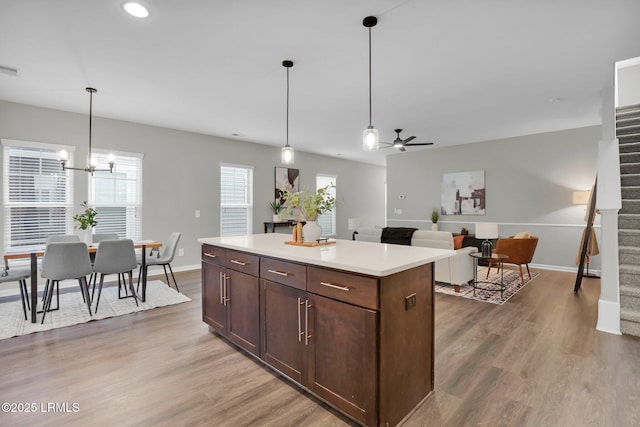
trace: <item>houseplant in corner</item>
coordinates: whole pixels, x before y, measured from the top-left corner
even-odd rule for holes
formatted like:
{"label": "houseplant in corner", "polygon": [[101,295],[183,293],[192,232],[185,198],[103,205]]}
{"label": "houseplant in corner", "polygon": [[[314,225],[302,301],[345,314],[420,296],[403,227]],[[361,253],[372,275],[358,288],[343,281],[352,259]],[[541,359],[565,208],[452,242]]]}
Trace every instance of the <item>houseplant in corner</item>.
{"label": "houseplant in corner", "polygon": [[276,199],[276,200],[269,203],[270,206],[273,212],[273,222],[279,222],[281,219],[279,215],[280,211],[283,209],[283,205],[281,204],[280,200]]}
{"label": "houseplant in corner", "polygon": [[73,219],[76,224],[75,227],[77,229],[83,230],[84,236],[84,240],[88,246],[92,244],[92,229],[98,224],[96,218],[97,214],[96,210],[88,206],[85,200],[81,205],[85,210],[80,214],[74,215]]}
{"label": "houseplant in corner", "polygon": [[439,219],[439,213],[437,209],[433,209],[431,213],[432,229],[432,230],[437,231],[438,229],[438,225],[437,223]]}
{"label": "houseplant in corner", "polygon": [[298,192],[292,193],[287,190],[283,194],[289,213],[293,215],[299,213],[296,215],[307,222],[303,227],[303,241],[308,242],[312,242],[318,240],[322,233],[322,229],[317,223],[318,216],[332,210],[336,205],[336,200],[329,190],[335,186],[331,184],[312,192]]}

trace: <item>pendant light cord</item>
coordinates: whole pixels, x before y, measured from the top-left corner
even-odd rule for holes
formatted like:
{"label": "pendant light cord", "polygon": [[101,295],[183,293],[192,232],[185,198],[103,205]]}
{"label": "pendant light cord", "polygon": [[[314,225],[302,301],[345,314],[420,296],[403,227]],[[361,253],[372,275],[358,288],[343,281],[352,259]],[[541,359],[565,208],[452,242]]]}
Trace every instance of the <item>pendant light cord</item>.
{"label": "pendant light cord", "polygon": [[369,122],[369,126],[372,126],[372,73],[371,75],[372,64],[371,55],[372,57],[371,40],[371,27],[368,28],[369,32],[369,114],[370,118]]}
{"label": "pendant light cord", "polygon": [[89,132],[89,165],[87,166],[91,167],[91,163],[92,145],[92,99],[93,91],[89,91],[90,95],[90,111]]}
{"label": "pendant light cord", "polygon": [[289,144],[289,67],[286,68],[287,77],[287,81],[286,100],[286,145],[288,148]]}

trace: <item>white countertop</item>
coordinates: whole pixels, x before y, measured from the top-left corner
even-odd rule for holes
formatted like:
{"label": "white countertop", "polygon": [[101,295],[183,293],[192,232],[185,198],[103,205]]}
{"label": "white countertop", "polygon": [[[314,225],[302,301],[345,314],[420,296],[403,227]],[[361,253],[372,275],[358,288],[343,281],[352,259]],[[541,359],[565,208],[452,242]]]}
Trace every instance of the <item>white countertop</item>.
{"label": "white countertop", "polygon": [[381,277],[389,275],[454,255],[455,251],[451,250],[345,240],[336,240],[336,244],[313,247],[287,245],[283,242],[292,240],[290,235],[281,233],[267,233],[242,236],[203,238],[199,238],[198,242],[241,251],[293,261]]}

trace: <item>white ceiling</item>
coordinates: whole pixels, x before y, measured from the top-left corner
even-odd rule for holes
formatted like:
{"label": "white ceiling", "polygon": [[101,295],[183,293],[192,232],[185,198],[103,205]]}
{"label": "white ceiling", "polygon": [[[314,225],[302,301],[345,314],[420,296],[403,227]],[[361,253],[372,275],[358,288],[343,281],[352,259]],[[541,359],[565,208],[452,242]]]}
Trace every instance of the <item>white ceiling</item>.
{"label": "white ceiling", "polygon": [[[152,14],[146,21],[130,17],[121,10],[122,0],[0,0],[0,65],[19,69],[17,78],[0,73],[0,100],[88,114],[87,86],[95,86],[94,115],[279,146],[285,143],[286,73],[281,60],[290,59],[296,64],[290,71],[290,143],[295,149],[384,165],[386,155],[398,152],[391,148],[372,153],[361,152],[361,133],[368,123],[368,32],[361,22],[366,15],[378,16],[378,25],[372,29],[373,69],[373,125],[380,130],[381,140],[393,141],[393,128],[404,128],[403,137],[417,135],[415,142],[436,141],[436,147],[592,125],[601,123],[601,89],[612,85],[614,61],[640,56],[640,0],[442,0],[438,1],[416,0],[143,0]],[[548,103],[549,98],[559,98],[562,102]]]}

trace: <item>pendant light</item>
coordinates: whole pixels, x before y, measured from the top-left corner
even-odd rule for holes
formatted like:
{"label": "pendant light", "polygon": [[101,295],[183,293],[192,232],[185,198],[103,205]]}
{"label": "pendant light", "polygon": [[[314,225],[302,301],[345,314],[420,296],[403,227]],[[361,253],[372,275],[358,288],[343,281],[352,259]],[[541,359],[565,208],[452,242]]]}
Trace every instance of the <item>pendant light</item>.
{"label": "pendant light", "polygon": [[372,126],[372,104],[371,97],[372,99],[371,80],[371,28],[377,24],[377,18],[373,16],[368,16],[363,19],[363,25],[368,28],[369,32],[369,125],[363,132],[363,151],[376,151],[379,147],[379,141],[378,130]]}
{"label": "pendant light", "polygon": [[87,159],[87,166],[83,168],[68,167],[66,164],[68,160],[68,155],[65,150],[61,150],[59,159],[62,165],[62,170],[81,170],[92,174],[99,171],[109,171],[111,174],[115,165],[114,155],[110,154],[108,159],[109,169],[100,169],[96,168],[92,154],[92,95],[98,91],[95,88],[87,87],[86,90],[90,95],[89,127],[89,147]]}
{"label": "pendant light", "polygon": [[286,87],[287,85],[286,94],[286,144],[281,150],[281,162],[284,164],[294,164],[294,152],[293,148],[289,144],[289,68],[293,67],[293,62],[289,60],[285,60],[281,63],[286,69]]}

